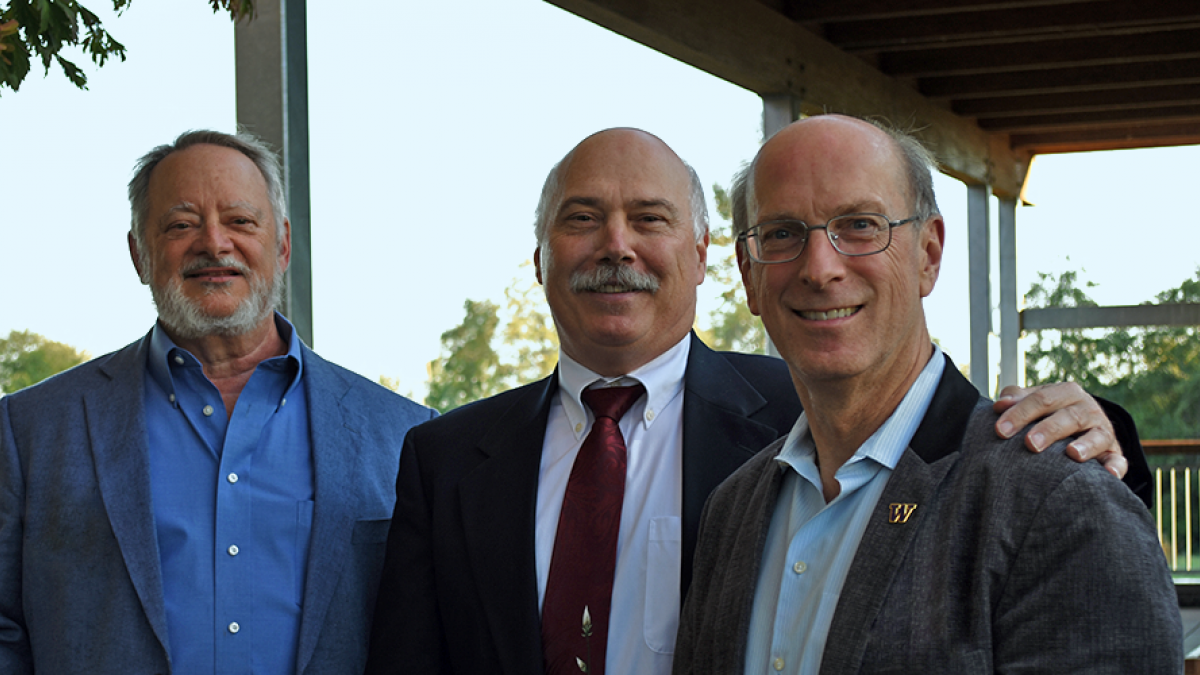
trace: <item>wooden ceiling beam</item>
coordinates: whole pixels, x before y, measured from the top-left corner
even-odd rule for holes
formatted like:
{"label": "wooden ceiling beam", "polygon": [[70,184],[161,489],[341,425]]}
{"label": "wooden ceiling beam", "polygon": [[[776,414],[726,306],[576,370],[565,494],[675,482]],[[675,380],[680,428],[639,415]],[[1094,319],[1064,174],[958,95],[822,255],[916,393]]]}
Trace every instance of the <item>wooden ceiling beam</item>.
{"label": "wooden ceiling beam", "polygon": [[1200,104],[1200,82],[1191,84],[1156,86],[1075,92],[973,99],[955,102],[952,107],[957,114],[967,117],[996,117],[1055,113],[1060,114],[1093,110],[1133,110],[1183,104]]}
{"label": "wooden ceiling beam", "polygon": [[1097,110],[1056,114],[1035,114],[1005,117],[981,118],[976,121],[980,127],[991,132],[1014,134],[1022,134],[1053,130],[1078,130],[1109,125],[1123,125],[1171,122],[1200,124],[1200,104],[1184,104],[1134,110]]}
{"label": "wooden ceiling beam", "polygon": [[1030,155],[1012,151],[1004,134],[985,134],[977,125],[926,99],[910,87],[875,70],[861,60],[842,51],[756,0],[547,0],[583,18],[760,95],[788,94],[803,101],[806,109],[880,117],[913,130],[935,150],[944,172],[970,183],[991,185],[995,194],[1017,198],[1029,166]]}
{"label": "wooden ceiling beam", "polygon": [[1144,123],[1105,126],[1090,129],[1065,131],[1061,130],[1014,134],[1010,138],[1013,146],[1038,154],[1045,154],[1153,147],[1165,147],[1200,144],[1200,122],[1172,122]]}
{"label": "wooden ceiling beam", "polygon": [[1019,11],[1007,9],[876,20],[831,22],[823,25],[822,36],[846,51],[877,51],[918,49],[950,44],[961,46],[1031,38],[1068,38],[1119,35],[1130,29],[1143,30],[1148,27],[1166,27],[1200,21],[1200,5],[1194,0],[1158,0],[1146,4],[1135,13],[1130,13],[1128,0],[1106,0],[1090,3],[1085,10],[1073,5],[1052,5],[1027,8]]}
{"label": "wooden ceiling beam", "polygon": [[1169,30],[1159,29],[1146,31],[1116,39],[1112,36],[1077,38],[1057,38],[1009,45],[1006,49],[997,45],[935,48],[918,51],[890,52],[878,54],[879,67],[884,73],[899,77],[925,77],[1049,69],[1076,66],[1118,65],[1124,63],[1186,57],[1200,57],[1200,22]]}
{"label": "wooden ceiling beam", "polygon": [[1000,73],[922,78],[919,82],[920,92],[930,98],[962,100],[973,98],[1065,92],[1079,92],[1100,89],[1172,84],[1189,84],[1200,82],[1200,56],[1156,61],[1045,70],[1028,70]]}
{"label": "wooden ceiling beam", "polygon": [[792,19],[801,22],[825,22],[855,20],[872,20],[919,16],[935,16],[941,14],[961,14],[965,12],[992,11],[1025,11],[1044,6],[1081,5],[1090,4],[1096,0],[1002,0],[967,2],[960,0],[908,0],[900,4],[892,0],[790,0],[788,14]]}

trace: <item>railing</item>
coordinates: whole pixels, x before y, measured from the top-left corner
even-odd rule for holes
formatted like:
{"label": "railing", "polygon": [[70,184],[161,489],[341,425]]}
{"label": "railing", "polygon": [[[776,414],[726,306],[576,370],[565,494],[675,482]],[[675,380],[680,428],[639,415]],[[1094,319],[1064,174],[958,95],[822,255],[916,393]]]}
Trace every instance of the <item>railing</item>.
{"label": "railing", "polygon": [[1197,465],[1161,466],[1154,468],[1154,514],[1159,541],[1174,573],[1186,573],[1193,572],[1193,543],[1197,537],[1193,530],[1193,510],[1198,498],[1197,492],[1200,488],[1200,440],[1154,440],[1142,442],[1143,448],[1148,456],[1181,455],[1196,455]]}

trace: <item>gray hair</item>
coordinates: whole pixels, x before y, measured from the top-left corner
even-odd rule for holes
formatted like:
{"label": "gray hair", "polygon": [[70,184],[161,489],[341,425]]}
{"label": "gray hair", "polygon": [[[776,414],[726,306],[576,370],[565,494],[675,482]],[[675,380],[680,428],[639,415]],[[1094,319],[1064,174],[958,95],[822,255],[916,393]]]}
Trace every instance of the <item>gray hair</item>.
{"label": "gray hair", "polygon": [[[562,180],[574,153],[574,149],[552,167],[544,183],[535,212],[535,235],[538,245],[543,248],[542,254],[544,258],[549,255],[548,248],[544,246],[549,227],[556,215],[556,208],[562,196]],[[698,243],[709,230],[709,217],[704,188],[697,173],[691,165],[680,159],[689,174],[690,185],[689,208],[691,212],[695,239]]]}
{"label": "gray hair", "polygon": [[145,262],[146,250],[146,224],[149,217],[149,186],[151,174],[160,162],[170,155],[196,145],[214,145],[239,151],[253,162],[263,176],[275,221],[277,242],[281,242],[284,235],[284,222],[287,216],[287,207],[280,163],[277,155],[264,141],[248,133],[229,134],[208,130],[193,130],[182,133],[172,144],[160,145],[140,158],[134,168],[134,175],[127,186],[131,210],[131,232],[137,245],[139,257]]}
{"label": "gray hair", "polygon": [[[892,141],[900,156],[903,174],[914,216],[922,223],[940,213],[934,194],[932,172],[937,164],[934,154],[912,134],[895,128],[878,120],[850,116],[873,126],[885,133]],[[741,169],[734,177],[730,194],[733,232],[736,236],[750,229],[757,216],[757,207],[754,186],[755,168],[761,154],[761,149],[751,163]]]}

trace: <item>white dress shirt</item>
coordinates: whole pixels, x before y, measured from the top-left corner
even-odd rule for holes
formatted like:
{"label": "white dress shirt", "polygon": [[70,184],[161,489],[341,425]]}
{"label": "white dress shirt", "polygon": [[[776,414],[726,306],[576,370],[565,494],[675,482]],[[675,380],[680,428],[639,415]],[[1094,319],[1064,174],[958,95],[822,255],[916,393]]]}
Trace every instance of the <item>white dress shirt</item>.
{"label": "white dress shirt", "polygon": [[602,378],[560,351],[558,370],[559,394],[552,403],[544,439],[539,476],[535,541],[540,609],[544,597],[562,503],[574,460],[593,423],[592,414],[581,401],[581,391],[591,386],[622,386],[641,383],[648,393],[635,402],[619,425],[627,447],[627,472],[618,543],[605,670],[610,673],[668,674],[671,666],[679,617],[682,555],[682,432],[683,380],[690,348],[690,335],[668,351],[622,378]]}

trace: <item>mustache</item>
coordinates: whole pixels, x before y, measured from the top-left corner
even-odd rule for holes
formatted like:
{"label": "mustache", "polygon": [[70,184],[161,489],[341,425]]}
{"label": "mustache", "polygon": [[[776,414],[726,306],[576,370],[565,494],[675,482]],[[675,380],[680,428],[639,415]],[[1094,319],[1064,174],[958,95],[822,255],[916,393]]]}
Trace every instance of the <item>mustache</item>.
{"label": "mustache", "polygon": [[251,276],[251,271],[248,266],[232,257],[215,258],[210,256],[202,256],[191,261],[180,268],[179,272],[180,276],[185,276],[194,272],[207,268],[218,267],[231,268],[235,270],[240,274],[247,277]]}
{"label": "mustache", "polygon": [[657,277],[649,273],[636,270],[628,265],[601,265],[589,271],[575,271],[570,278],[570,288],[572,292],[623,292],[646,291],[653,293],[659,289],[660,283]]}

